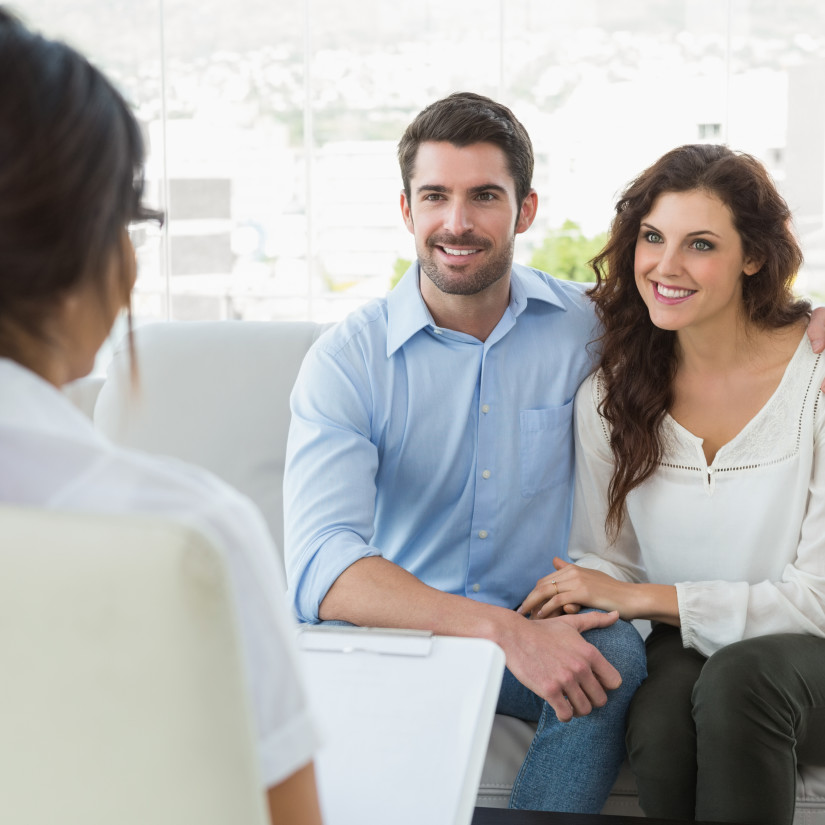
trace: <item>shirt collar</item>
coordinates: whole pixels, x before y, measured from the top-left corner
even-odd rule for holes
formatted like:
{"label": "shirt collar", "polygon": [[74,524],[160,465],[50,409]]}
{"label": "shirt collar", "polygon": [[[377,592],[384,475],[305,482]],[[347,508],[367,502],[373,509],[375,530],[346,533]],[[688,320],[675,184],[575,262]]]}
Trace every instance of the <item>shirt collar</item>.
{"label": "shirt collar", "polygon": [[559,297],[552,284],[552,278],[536,269],[518,264],[513,264],[511,272],[511,293],[510,308],[514,315],[518,315],[525,310],[529,300],[536,300],[549,304],[566,312],[566,306]]}
{"label": "shirt collar", "polygon": [[428,326],[436,325],[421,295],[419,285],[419,265],[415,260],[387,297],[387,356],[389,357],[409,340],[414,334]]}
{"label": "shirt collar", "polygon": [[[435,323],[421,295],[419,285],[419,263],[415,261],[387,297],[388,326],[387,333],[387,357],[391,357],[395,351],[401,347],[419,331],[429,326],[435,327]],[[565,306],[549,283],[534,269],[514,263],[511,270],[509,311],[517,318],[526,308],[530,300],[542,301],[566,312]]]}

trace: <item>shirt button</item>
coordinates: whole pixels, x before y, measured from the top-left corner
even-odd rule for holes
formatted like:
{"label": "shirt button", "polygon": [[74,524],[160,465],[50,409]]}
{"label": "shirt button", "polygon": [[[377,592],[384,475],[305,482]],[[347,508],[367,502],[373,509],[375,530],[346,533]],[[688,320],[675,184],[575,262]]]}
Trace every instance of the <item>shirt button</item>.
{"label": "shirt button", "polygon": [[488,532],[485,530],[480,530],[478,533],[478,537],[481,539],[486,539],[488,536]]}
{"label": "shirt button", "polygon": [[479,592],[481,588],[480,584],[476,583],[472,586],[473,593],[474,592],[478,593]]}
{"label": "shirt button", "polygon": [[434,327],[432,330],[434,334],[438,335],[442,335],[443,334],[441,329],[437,328]]}
{"label": "shirt button", "polygon": [[490,408],[491,407],[487,404],[483,404],[481,408],[481,412],[485,414],[489,412]]}
{"label": "shirt button", "polygon": [[488,470],[484,470],[482,473],[482,477],[485,479],[489,479],[491,476],[491,472]]}

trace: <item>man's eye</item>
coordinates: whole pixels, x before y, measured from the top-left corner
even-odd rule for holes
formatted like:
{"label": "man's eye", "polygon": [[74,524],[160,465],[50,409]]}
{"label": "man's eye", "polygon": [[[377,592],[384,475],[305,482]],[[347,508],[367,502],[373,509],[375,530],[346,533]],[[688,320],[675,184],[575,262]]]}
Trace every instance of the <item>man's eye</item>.
{"label": "man's eye", "polygon": [[477,199],[483,201],[489,201],[494,200],[495,196],[492,192],[482,192],[477,195]]}

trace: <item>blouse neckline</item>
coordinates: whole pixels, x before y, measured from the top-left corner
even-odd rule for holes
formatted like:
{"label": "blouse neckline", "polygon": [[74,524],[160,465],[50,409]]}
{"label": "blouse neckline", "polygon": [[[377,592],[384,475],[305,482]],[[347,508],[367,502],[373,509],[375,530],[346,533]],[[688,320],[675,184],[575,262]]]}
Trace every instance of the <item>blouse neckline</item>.
{"label": "blouse neckline", "polygon": [[683,426],[667,412],[663,419],[662,430],[665,446],[662,463],[674,466],[684,466],[683,462],[687,461],[693,465],[684,469],[702,469],[710,472],[721,469],[732,469],[748,462],[752,465],[755,461],[761,464],[765,454],[765,448],[770,446],[762,435],[774,440],[779,455],[785,456],[794,451],[786,438],[777,438],[777,431],[792,434],[796,442],[796,428],[792,428],[791,423],[795,418],[794,411],[787,409],[788,402],[796,396],[792,389],[801,382],[812,380],[812,368],[820,358],[812,352],[807,334],[803,334],[793,355],[789,361],[775,390],[765,403],[735,436],[718,449],[712,462],[708,464],[702,447],[704,440]]}

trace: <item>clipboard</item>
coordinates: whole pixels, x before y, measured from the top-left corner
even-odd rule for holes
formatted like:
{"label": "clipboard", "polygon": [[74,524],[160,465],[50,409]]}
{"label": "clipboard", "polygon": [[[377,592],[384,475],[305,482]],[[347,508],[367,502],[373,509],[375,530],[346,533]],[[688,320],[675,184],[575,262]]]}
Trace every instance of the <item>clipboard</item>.
{"label": "clipboard", "polygon": [[490,640],[439,636],[427,632],[323,625],[307,627],[298,634],[298,645],[312,710],[323,741],[316,758],[316,776],[325,825],[470,825],[504,668],[504,652]]}

